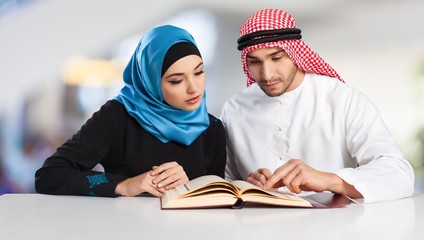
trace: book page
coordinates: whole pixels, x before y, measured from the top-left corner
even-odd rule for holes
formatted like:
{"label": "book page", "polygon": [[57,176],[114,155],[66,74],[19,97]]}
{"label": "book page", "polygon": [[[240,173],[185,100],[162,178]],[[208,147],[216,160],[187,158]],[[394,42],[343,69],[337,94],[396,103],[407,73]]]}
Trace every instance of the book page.
{"label": "book page", "polygon": [[236,190],[224,179],[218,176],[212,175],[205,175],[207,176],[202,176],[192,180],[185,184],[180,185],[175,188],[177,195],[183,197],[200,194],[206,192],[208,192],[216,190],[220,190],[232,193]]}
{"label": "book page", "polygon": [[168,190],[161,199],[161,205],[162,209],[183,208],[214,208],[227,206],[231,206],[237,202],[238,198],[233,194],[222,192],[206,192],[202,194],[195,195],[191,195],[188,197],[182,197],[171,199],[169,195],[169,191]]}
{"label": "book page", "polygon": [[208,175],[194,179],[187,183],[180,185],[173,189],[166,191],[164,195],[161,199],[161,205],[163,209],[176,208],[187,208],[229,206],[235,203],[237,200],[236,194],[237,188],[231,185],[229,182],[218,176]]}
{"label": "book page", "polygon": [[277,197],[278,198],[296,201],[305,201],[305,200],[289,192],[276,191],[272,190],[264,190],[246,181],[241,180],[237,180],[232,182],[232,184],[238,187],[242,193],[242,194],[257,195],[261,195],[265,194],[271,196]]}
{"label": "book page", "polygon": [[253,184],[250,183],[246,181],[240,180],[236,180],[230,183],[237,187],[242,191],[248,189],[257,189],[262,191],[263,190]]}
{"label": "book page", "polygon": [[206,175],[192,180],[185,184],[180,185],[173,189],[166,191],[164,195],[161,199],[161,206],[163,209],[182,208],[205,208],[227,206],[233,206],[237,203],[244,203],[237,207],[242,207],[246,202],[280,206],[289,206],[312,207],[312,206],[307,200],[290,193],[275,191],[266,191],[248,182],[240,180],[237,180],[230,183],[221,177],[213,175]]}

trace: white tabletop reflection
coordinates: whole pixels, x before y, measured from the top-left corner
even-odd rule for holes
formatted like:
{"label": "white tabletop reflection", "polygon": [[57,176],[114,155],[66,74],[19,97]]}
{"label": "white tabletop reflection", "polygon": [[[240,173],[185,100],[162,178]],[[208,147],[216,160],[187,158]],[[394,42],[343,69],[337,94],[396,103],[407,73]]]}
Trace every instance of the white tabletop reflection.
{"label": "white tabletop reflection", "polygon": [[417,194],[410,198],[387,202],[368,204],[352,204],[342,208],[325,209],[278,208],[249,206],[242,209],[231,209],[227,208],[215,209],[169,210],[161,210],[159,199],[151,197],[130,197],[110,198],[70,196],[54,196],[38,194],[7,194],[0,196],[0,238],[6,240],[35,238],[44,239],[117,239],[134,238],[147,239],[151,238],[162,239],[261,239],[269,237],[287,239],[357,239],[424,239],[424,231],[420,230],[424,224],[424,194]]}

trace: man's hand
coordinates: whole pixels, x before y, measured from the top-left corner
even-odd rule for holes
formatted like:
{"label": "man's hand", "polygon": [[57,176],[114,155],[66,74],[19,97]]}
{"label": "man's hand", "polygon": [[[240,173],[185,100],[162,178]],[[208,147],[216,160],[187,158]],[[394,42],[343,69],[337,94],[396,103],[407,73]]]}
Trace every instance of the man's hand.
{"label": "man's hand", "polygon": [[292,192],[299,194],[303,191],[313,191],[317,192],[328,191],[335,193],[346,195],[353,198],[360,198],[362,196],[355,188],[333,173],[319,171],[311,167],[298,159],[292,159],[276,170],[264,185],[264,189],[277,188],[285,186]]}
{"label": "man's hand", "polygon": [[261,188],[263,188],[265,184],[271,176],[272,174],[269,169],[263,168],[261,168],[254,172],[251,172],[246,180],[246,181],[255,185]]}
{"label": "man's hand", "polygon": [[300,160],[296,159],[291,159],[285,164],[277,169],[268,180],[264,185],[265,189],[273,188],[277,188],[285,186],[292,192],[299,193],[303,190],[304,191],[313,191],[320,192],[328,190],[328,185],[330,182],[330,174],[318,171],[312,168],[304,163]]}

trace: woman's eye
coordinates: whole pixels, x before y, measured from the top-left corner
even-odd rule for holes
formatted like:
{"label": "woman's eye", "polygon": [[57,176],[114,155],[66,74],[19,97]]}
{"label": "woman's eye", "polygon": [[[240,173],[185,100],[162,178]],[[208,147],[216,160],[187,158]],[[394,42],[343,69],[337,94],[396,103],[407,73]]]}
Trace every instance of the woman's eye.
{"label": "woman's eye", "polygon": [[200,71],[193,74],[196,76],[198,76],[204,73],[203,69],[202,71]]}
{"label": "woman's eye", "polygon": [[168,82],[172,84],[174,85],[179,84],[183,81],[181,80],[172,80]]}

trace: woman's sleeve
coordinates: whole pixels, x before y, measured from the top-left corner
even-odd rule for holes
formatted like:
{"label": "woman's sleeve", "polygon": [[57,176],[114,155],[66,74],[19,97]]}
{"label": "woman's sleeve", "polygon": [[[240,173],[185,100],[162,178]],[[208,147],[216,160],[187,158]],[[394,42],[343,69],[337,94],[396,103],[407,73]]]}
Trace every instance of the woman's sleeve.
{"label": "woman's sleeve", "polygon": [[53,155],[46,159],[43,165],[35,174],[35,188],[37,192],[46,194],[69,195],[86,195],[115,197],[115,189],[117,184],[126,179],[126,177],[92,170],[95,166],[103,160],[109,152],[114,141],[119,141],[118,137],[119,127],[123,124],[118,124],[119,112],[108,102],[98,111],[82,126],[80,130],[61,146],[57,150]]}

